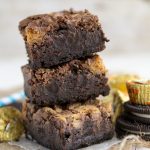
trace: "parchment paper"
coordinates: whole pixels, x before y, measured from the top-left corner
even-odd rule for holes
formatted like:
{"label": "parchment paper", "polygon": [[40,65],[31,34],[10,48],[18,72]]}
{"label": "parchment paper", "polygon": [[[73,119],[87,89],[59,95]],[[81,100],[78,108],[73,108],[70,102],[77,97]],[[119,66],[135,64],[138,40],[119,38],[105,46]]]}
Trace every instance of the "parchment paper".
{"label": "parchment paper", "polygon": [[[112,139],[104,142],[100,144],[94,145],[85,148],[79,149],[82,150],[136,150],[150,150],[150,142],[146,142],[142,140],[138,137],[133,135],[131,135],[126,137],[122,140],[119,140],[115,137]],[[0,150],[48,150],[48,149],[42,146],[37,143],[27,139],[24,137],[22,137],[18,142],[0,143]]]}
{"label": "parchment paper", "polygon": [[[48,149],[40,145],[35,142],[29,140],[24,137],[22,138],[17,142],[1,143],[0,146],[0,150],[48,150]],[[100,144],[95,145],[85,148],[79,150],[107,150],[114,144],[116,144],[120,141],[115,138],[111,139],[113,140],[109,140],[104,142]]]}

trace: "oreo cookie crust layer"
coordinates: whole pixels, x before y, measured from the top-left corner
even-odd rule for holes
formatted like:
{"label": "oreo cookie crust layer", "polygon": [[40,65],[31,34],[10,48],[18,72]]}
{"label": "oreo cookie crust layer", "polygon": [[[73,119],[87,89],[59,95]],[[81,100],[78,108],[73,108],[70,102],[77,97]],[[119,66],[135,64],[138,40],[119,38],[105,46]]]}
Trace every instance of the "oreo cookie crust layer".
{"label": "oreo cookie crust layer", "polygon": [[67,62],[72,60],[89,56],[93,53],[98,52],[104,50],[105,46],[106,39],[103,32],[97,16],[93,15],[89,12],[87,10],[83,11],[75,11],[71,10],[67,11],[58,12],[47,14],[31,16],[20,22],[19,29],[24,39],[29,59],[30,66],[33,68],[46,68]]}
{"label": "oreo cookie crust layer", "polygon": [[105,140],[111,139],[113,136],[113,126],[111,120],[111,110],[108,110],[108,108],[102,105],[101,105],[99,101],[93,100],[95,101],[87,102],[84,104],[77,103],[69,106],[64,109],[65,108],[58,107],[56,106],[52,108],[48,107],[39,107],[36,105],[29,103],[28,101],[24,104],[23,109],[23,116],[25,123],[27,134],[31,136],[34,139],[40,144],[53,150],[73,150],[84,147],[94,144],[99,143]]}
{"label": "oreo cookie crust layer", "polygon": [[141,123],[139,122],[137,122],[133,120],[129,120],[129,117],[128,119],[126,118],[122,115],[123,116],[121,116],[117,119],[116,126],[116,130],[117,136],[118,138],[122,138],[127,135],[132,134],[138,135],[142,137],[140,138],[142,138],[149,141],[150,139],[150,125]]}
{"label": "oreo cookie crust layer", "polygon": [[146,114],[140,114],[134,113],[124,112],[123,114],[124,118],[131,120],[135,120],[133,121],[138,122],[145,124],[150,124],[150,115]]}
{"label": "oreo cookie crust layer", "polygon": [[125,102],[124,105],[124,109],[129,112],[133,112],[139,114],[148,114],[149,116],[150,112],[150,106],[146,105],[143,105],[133,104],[129,101],[127,102]]}
{"label": "oreo cookie crust layer", "polygon": [[70,62],[54,68],[49,69],[45,69],[43,68],[35,70],[31,69],[29,65],[23,66],[22,69],[24,75],[25,85],[24,83],[25,92],[27,96],[30,100],[33,103],[44,106],[57,105],[61,105],[69,103],[80,102],[85,101],[88,99],[93,99],[98,96],[101,95],[105,96],[109,94],[109,87],[107,84],[107,80],[108,80],[105,74],[106,71],[101,59],[98,55],[96,55],[84,60],[74,60]]}

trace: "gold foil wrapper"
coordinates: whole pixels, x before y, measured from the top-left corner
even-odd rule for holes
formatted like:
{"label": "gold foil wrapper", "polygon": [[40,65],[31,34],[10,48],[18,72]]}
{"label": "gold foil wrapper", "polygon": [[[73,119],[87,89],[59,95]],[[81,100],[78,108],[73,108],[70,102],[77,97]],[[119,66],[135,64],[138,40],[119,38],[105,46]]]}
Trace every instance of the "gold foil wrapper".
{"label": "gold foil wrapper", "polygon": [[16,140],[20,140],[19,139],[23,133],[24,132],[24,128],[21,115],[21,113],[20,111],[13,107],[4,107],[0,108],[0,142],[4,142]]}
{"label": "gold foil wrapper", "polygon": [[115,92],[114,90],[112,94],[113,98],[113,102],[112,107],[113,105],[114,114],[112,118],[113,123],[115,124],[116,120],[121,114],[123,111],[123,105],[126,101],[130,100],[129,99],[128,95],[127,95],[122,92],[118,90],[115,90]]}
{"label": "gold foil wrapper", "polygon": [[124,93],[124,94],[128,94],[126,86],[126,82],[130,80],[136,80],[140,78],[136,75],[124,74],[119,74],[117,75],[112,75],[109,80],[109,84],[112,90],[113,89],[118,90]]}
{"label": "gold foil wrapper", "polygon": [[128,92],[130,99],[131,102],[135,104],[148,105],[150,105],[150,83],[149,81],[143,82],[145,81],[129,81],[128,83],[127,81],[127,86]]}
{"label": "gold foil wrapper", "polygon": [[[115,123],[117,118],[119,117],[123,110],[123,106],[124,102],[128,101],[129,99],[128,93],[126,85],[126,82],[130,80],[135,80],[140,78],[136,75],[130,74],[117,74],[115,75],[110,76],[109,81],[109,83],[111,90],[110,94],[108,98],[109,99],[113,100],[112,101],[113,110],[114,114],[113,113],[112,120],[115,125]],[[107,98],[106,96],[105,100]]]}

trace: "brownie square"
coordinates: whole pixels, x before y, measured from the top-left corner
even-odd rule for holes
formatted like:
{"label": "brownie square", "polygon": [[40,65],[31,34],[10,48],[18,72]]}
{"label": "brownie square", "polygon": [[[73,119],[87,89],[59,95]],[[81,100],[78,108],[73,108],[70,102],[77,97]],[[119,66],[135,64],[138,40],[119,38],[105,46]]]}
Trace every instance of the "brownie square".
{"label": "brownie square", "polygon": [[98,52],[104,50],[105,46],[105,42],[108,41],[105,37],[98,19],[98,17],[93,15],[89,12],[87,10],[83,11],[75,11],[71,10],[69,11],[56,12],[54,13],[37,15],[29,17],[21,21],[19,25],[19,29],[24,39],[27,51],[29,57],[29,61],[31,68],[46,68],[67,62],[72,60],[89,56],[93,53]]}
{"label": "brownie square", "polygon": [[53,150],[73,150],[102,142],[102,141],[107,140],[112,138],[114,129],[111,120],[111,107],[102,104],[97,100],[93,101],[88,101],[84,104],[78,103],[72,105],[66,106],[66,108],[55,106],[53,108],[47,107],[38,107],[37,105],[29,103],[28,101],[24,103],[23,110],[23,116],[28,136],[29,135],[34,139],[40,144]]}
{"label": "brownie square", "polygon": [[24,82],[24,87],[26,95],[30,100],[33,103],[43,106],[62,105],[70,103],[86,101],[87,99],[91,99],[101,95],[105,96],[109,94],[109,87],[107,83],[108,80],[106,76],[105,77],[106,70],[104,66],[101,58],[97,55],[96,55],[86,59],[78,60],[74,60],[57,67],[49,69],[42,68],[40,69],[35,70],[33,69],[28,65],[23,66],[22,69],[24,77],[25,83]]}

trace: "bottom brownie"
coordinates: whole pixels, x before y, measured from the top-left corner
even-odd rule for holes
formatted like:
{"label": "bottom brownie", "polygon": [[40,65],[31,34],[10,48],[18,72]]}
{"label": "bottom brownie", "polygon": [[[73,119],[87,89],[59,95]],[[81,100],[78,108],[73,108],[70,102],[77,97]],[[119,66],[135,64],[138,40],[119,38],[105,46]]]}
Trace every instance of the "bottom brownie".
{"label": "bottom brownie", "polygon": [[113,126],[111,120],[111,110],[108,106],[101,104],[101,102],[97,100],[93,101],[89,101],[83,104],[78,103],[64,107],[66,108],[61,108],[57,106],[52,107],[54,108],[46,107],[40,107],[36,105],[29,103],[29,101],[26,101],[23,107],[23,116],[25,123],[27,134],[31,135],[33,139],[34,139],[39,143],[44,146],[48,147],[53,150],[72,150],[88,146],[94,144],[99,143],[105,140],[111,139],[113,136]]}

